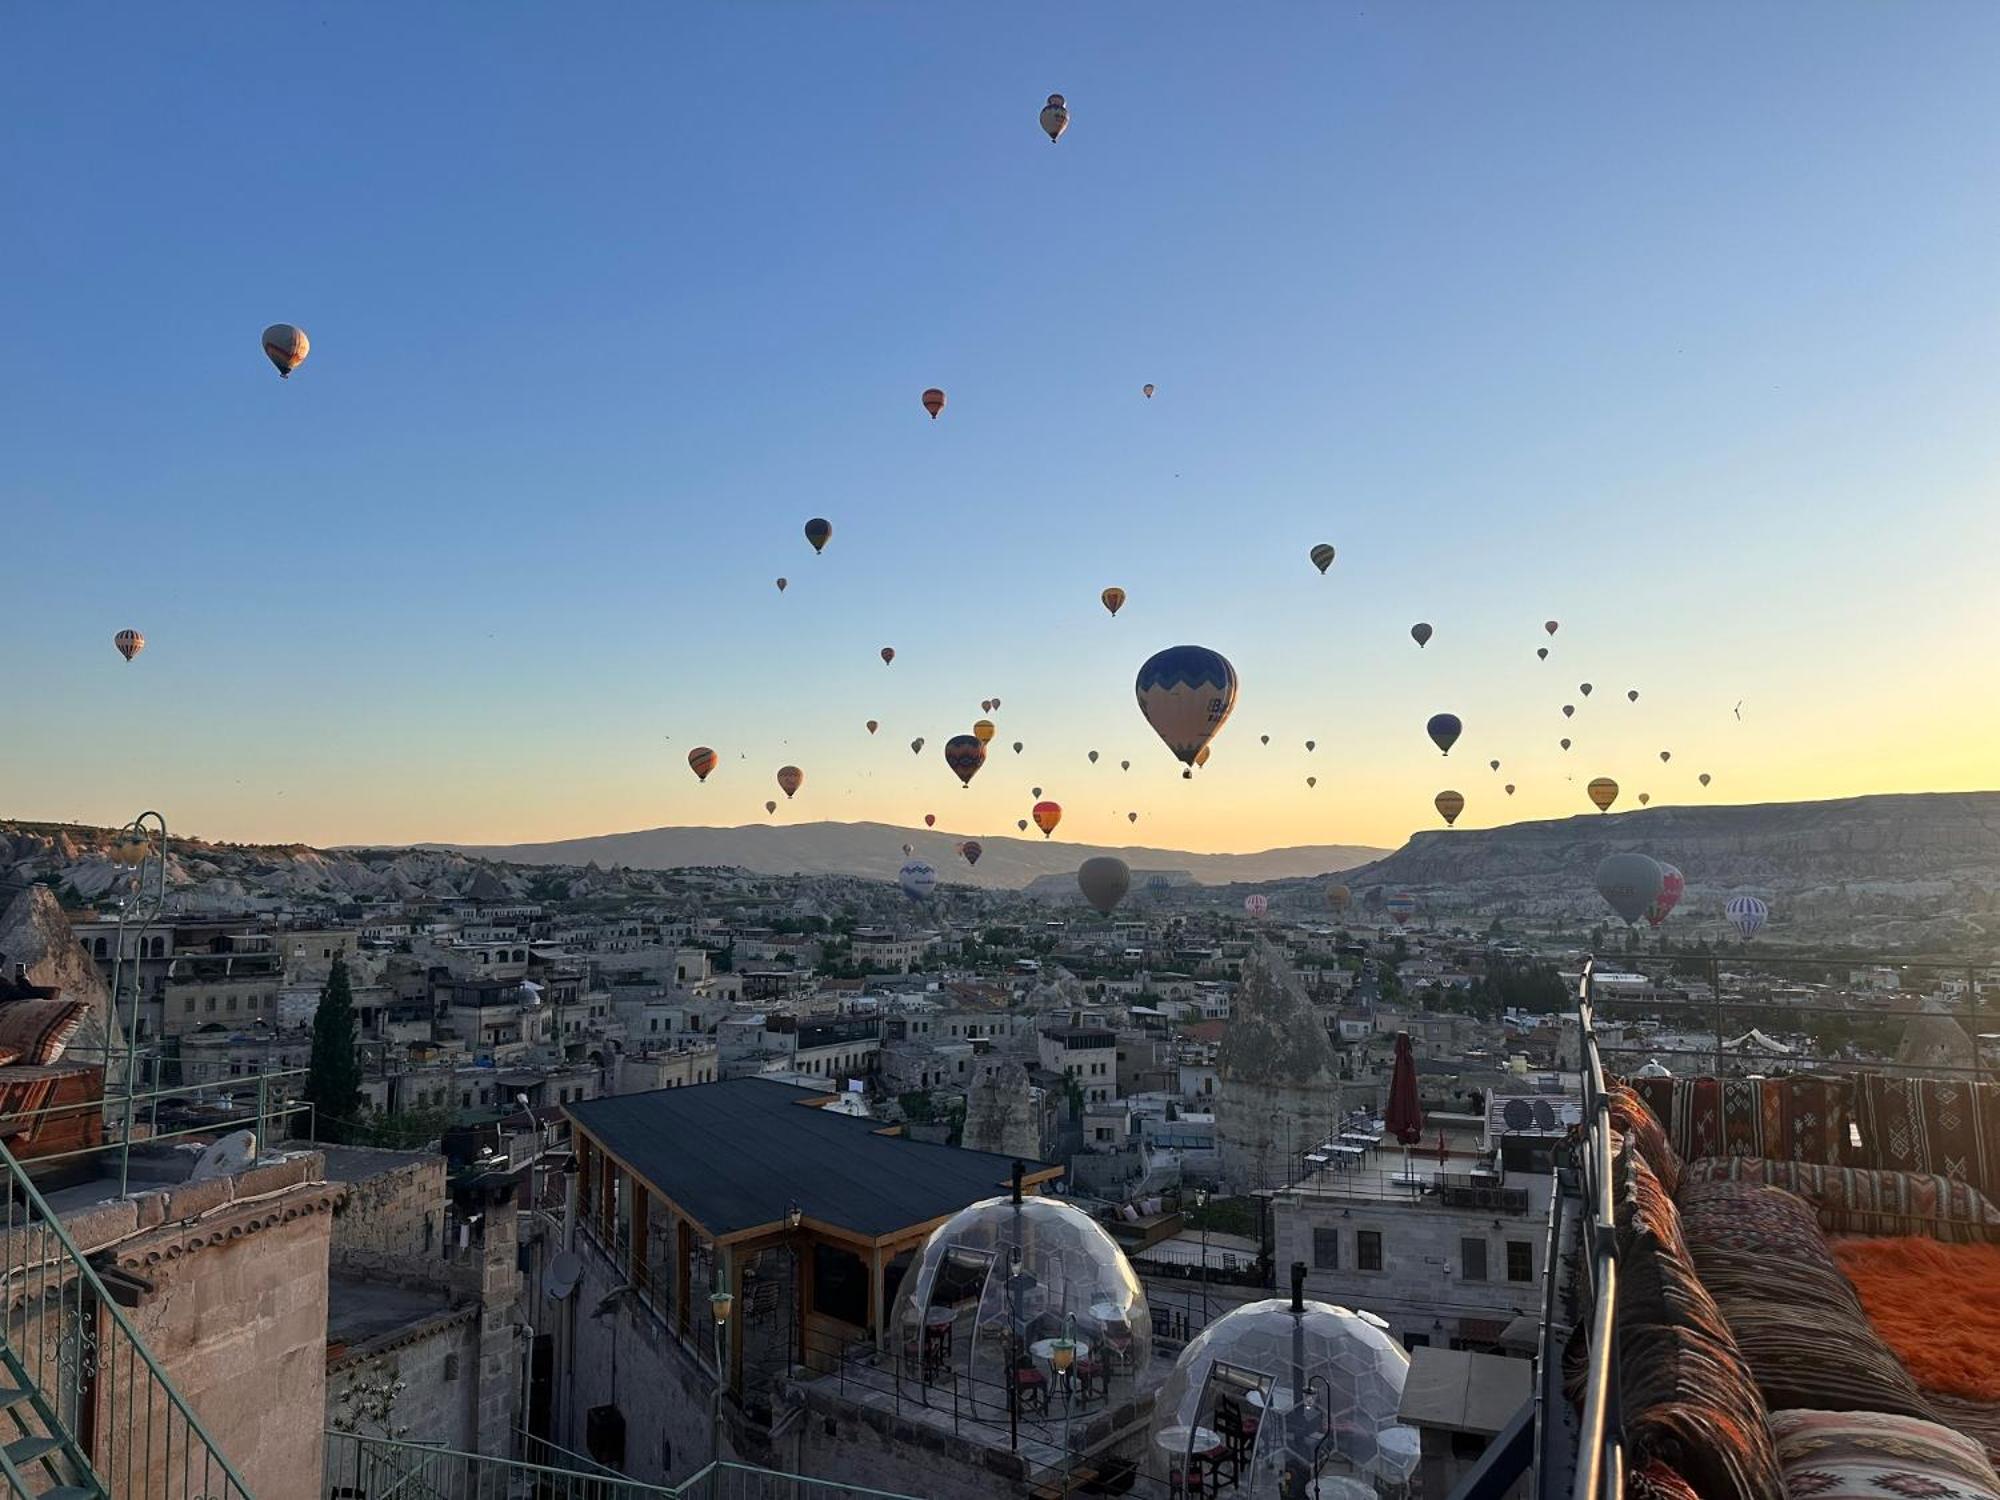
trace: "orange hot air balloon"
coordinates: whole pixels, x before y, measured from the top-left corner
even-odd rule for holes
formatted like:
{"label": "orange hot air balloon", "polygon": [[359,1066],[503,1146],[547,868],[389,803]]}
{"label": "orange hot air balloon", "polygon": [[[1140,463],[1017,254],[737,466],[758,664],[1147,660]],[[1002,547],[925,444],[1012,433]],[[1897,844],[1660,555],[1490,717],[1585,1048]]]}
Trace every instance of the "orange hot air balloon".
{"label": "orange hot air balloon", "polygon": [[1049,837],[1060,823],[1062,816],[1062,807],[1053,801],[1041,801],[1032,808],[1032,817],[1035,824],[1044,834],[1045,838]]}
{"label": "orange hot air balloon", "polygon": [[1600,813],[1608,812],[1617,799],[1619,792],[1619,787],[1616,781],[1607,777],[1597,777],[1587,784],[1587,792],[1590,799],[1597,807]]}
{"label": "orange hot air balloon", "polygon": [[983,747],[995,737],[996,729],[990,720],[982,719],[972,727],[972,734]]}
{"label": "orange hot air balloon", "polygon": [[876,733],[879,727],[879,721],[871,719],[867,721],[865,726],[868,732],[872,735]]}
{"label": "orange hot air balloon", "polygon": [[719,758],[714,750],[705,746],[699,746],[689,752],[687,757],[688,763],[701,782],[705,782],[706,778],[717,766]]}
{"label": "orange hot air balloon", "polygon": [[1100,597],[1103,604],[1110,614],[1115,617],[1125,601],[1127,596],[1123,589],[1113,586],[1103,590]]}
{"label": "orange hot air balloon", "polygon": [[802,785],[805,779],[803,771],[796,766],[788,765],[780,768],[776,775],[777,782],[789,800]]}
{"label": "orange hot air balloon", "polygon": [[885,665],[892,663],[895,658],[896,653],[893,647],[884,646],[880,651],[880,656]]}
{"label": "orange hot air balloon", "polygon": [[926,827],[935,827],[936,815],[933,813],[927,813],[924,818]]}
{"label": "orange hot air balloon", "polygon": [[142,633],[131,629],[125,629],[116,633],[114,640],[115,647],[129,664],[145,647],[145,638]]}
{"label": "orange hot air balloon", "polygon": [[768,814],[774,814],[778,805],[775,800],[766,800],[765,807]]}
{"label": "orange hot air balloon", "polygon": [[923,407],[935,421],[947,404],[947,397],[942,389],[933,387],[925,390],[921,398]]}
{"label": "orange hot air balloon", "polygon": [[1465,799],[1462,794],[1452,790],[1446,790],[1438,793],[1434,799],[1434,805],[1449,827],[1453,826],[1465,807]]}
{"label": "orange hot air balloon", "polygon": [[304,331],[291,324],[279,323],[271,325],[264,330],[261,338],[262,348],[282,379],[286,378],[304,362],[310,350],[310,342]]}

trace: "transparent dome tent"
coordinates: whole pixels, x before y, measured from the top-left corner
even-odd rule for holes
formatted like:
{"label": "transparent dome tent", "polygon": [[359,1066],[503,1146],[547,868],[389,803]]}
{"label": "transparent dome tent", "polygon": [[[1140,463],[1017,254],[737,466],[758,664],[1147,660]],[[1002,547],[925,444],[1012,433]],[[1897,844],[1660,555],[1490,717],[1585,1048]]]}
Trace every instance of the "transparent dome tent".
{"label": "transparent dome tent", "polygon": [[1223,1315],[1188,1344],[1159,1390],[1146,1465],[1167,1494],[1178,1477],[1184,1493],[1214,1492],[1219,1484],[1246,1500],[1362,1500],[1369,1496],[1402,1497],[1414,1493],[1419,1452],[1418,1433],[1396,1421],[1410,1358],[1376,1315],[1303,1298],[1303,1266],[1294,1266],[1292,1299],[1274,1298],[1243,1305]]}
{"label": "transparent dome tent", "polygon": [[1087,1415],[1123,1400],[1143,1381],[1151,1359],[1151,1323],[1144,1290],[1118,1245],[1086,1212],[1060,1199],[1022,1194],[1016,1193],[971,1204],[933,1231],[903,1279],[889,1317],[897,1378],[903,1396],[998,1423]]}

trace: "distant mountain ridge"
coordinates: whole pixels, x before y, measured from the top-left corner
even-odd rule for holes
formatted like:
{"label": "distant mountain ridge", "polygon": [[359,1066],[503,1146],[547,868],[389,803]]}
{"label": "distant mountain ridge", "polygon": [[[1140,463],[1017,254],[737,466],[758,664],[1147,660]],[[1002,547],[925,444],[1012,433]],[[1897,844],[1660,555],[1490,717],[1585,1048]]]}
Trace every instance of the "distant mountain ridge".
{"label": "distant mountain ridge", "polygon": [[[1183,871],[1200,883],[1211,885],[1299,878],[1338,871],[1379,858],[1389,851],[1358,845],[1308,845],[1243,854],[1206,854],[1144,846],[1105,846],[1067,841],[968,834],[882,824],[820,821],[795,825],[677,826],[529,844],[501,845],[427,844],[416,847],[513,864],[614,867],[655,870],[707,866],[732,866],[764,874],[844,875],[893,880],[904,861],[904,842],[951,882],[996,889],[1022,889],[1043,876],[1071,876],[1083,859],[1102,854],[1117,855],[1135,868]],[[967,837],[977,837],[983,850],[978,866],[968,866],[955,849]]]}

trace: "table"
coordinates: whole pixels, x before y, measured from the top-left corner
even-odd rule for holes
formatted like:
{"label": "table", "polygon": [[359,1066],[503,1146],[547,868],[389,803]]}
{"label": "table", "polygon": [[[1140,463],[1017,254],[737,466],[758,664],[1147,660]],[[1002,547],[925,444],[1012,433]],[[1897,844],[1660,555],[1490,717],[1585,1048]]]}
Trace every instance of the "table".
{"label": "table", "polygon": [[1207,1427],[1170,1426],[1157,1430],[1154,1438],[1155,1444],[1171,1455],[1185,1457],[1191,1452],[1197,1458],[1221,1445],[1222,1440],[1219,1432]]}
{"label": "table", "polygon": [[1258,1410],[1267,1410],[1273,1413],[1280,1414],[1290,1411],[1295,1404],[1293,1394],[1285,1388],[1279,1387],[1273,1389],[1268,1404],[1262,1391],[1254,1389],[1246,1393],[1246,1404]]}
{"label": "table", "polygon": [[[1054,1338],[1045,1338],[1029,1345],[1030,1353],[1053,1369],[1055,1349],[1058,1339]],[[1080,1361],[1088,1358],[1091,1346],[1087,1340],[1080,1338],[1074,1338],[1074,1358]]]}
{"label": "table", "polygon": [[1428,1185],[1428,1179],[1416,1169],[1406,1169],[1392,1174],[1389,1180],[1396,1186],[1412,1189],[1421,1189]]}
{"label": "table", "polygon": [[1107,1301],[1098,1301],[1091,1304],[1089,1310],[1089,1316],[1101,1324],[1123,1324],[1126,1320],[1126,1311],[1117,1304]]}

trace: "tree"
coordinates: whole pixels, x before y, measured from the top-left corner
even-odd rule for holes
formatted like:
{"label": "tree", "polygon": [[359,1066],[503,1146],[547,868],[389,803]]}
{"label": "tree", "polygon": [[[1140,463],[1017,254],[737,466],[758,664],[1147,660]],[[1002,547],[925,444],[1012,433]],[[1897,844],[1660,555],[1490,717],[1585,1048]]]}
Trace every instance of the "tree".
{"label": "tree", "polygon": [[359,1120],[364,1101],[355,1014],[348,972],[344,960],[336,956],[314,1017],[312,1047],[305,1097],[315,1108],[318,1140],[342,1145],[355,1139],[361,1131]]}

